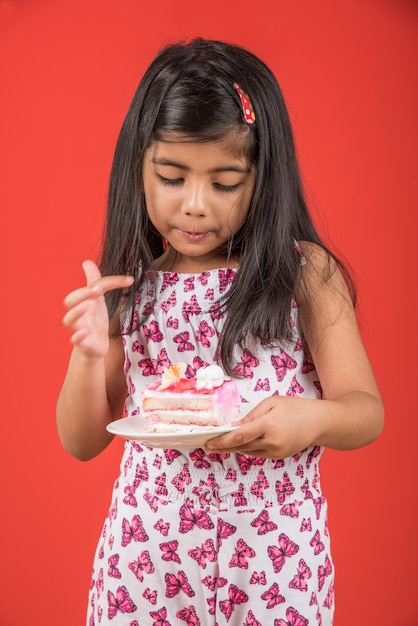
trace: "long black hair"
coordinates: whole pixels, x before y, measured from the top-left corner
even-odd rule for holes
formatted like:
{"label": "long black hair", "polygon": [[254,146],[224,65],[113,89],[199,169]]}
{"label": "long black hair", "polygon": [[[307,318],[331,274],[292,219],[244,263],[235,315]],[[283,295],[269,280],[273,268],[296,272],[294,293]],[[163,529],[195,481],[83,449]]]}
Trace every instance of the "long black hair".
{"label": "long black hair", "polygon": [[[141,80],[125,118],[117,143],[111,172],[101,269],[103,274],[133,274],[136,281],[122,302],[131,310],[131,331],[146,320],[137,320],[133,314],[136,292],[164,249],[161,235],[155,230],[147,215],[142,179],[144,153],[153,141],[163,138],[168,131],[174,131],[197,141],[219,140],[232,130],[247,132],[247,158],[254,167],[256,174],[254,191],[245,223],[229,244],[230,251],[240,257],[240,268],[225,300],[220,304],[228,313],[219,348],[221,361],[226,371],[231,373],[233,348],[237,344],[243,345],[249,336],[265,341],[288,339],[290,334],[289,314],[300,272],[300,260],[295,252],[295,241],[309,241],[319,245],[344,268],[321,240],[311,218],[305,201],[289,117],[281,90],[274,75],[264,62],[251,52],[231,43],[198,38],[188,42],[175,43],[164,48],[156,56]],[[235,83],[239,84],[248,95],[254,107],[256,122],[250,126],[245,121]],[[107,295],[109,315],[113,317],[121,303],[121,293],[117,291]]]}

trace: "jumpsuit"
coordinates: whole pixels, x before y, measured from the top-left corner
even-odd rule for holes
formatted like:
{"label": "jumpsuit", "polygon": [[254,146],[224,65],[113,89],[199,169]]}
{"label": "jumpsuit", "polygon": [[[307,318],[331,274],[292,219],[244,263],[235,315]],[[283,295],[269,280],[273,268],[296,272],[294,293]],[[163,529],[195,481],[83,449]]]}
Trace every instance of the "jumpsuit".
{"label": "jumpsuit", "polygon": [[[136,441],[127,440],[109,508],[95,555],[89,594],[87,625],[148,626],[200,625],[205,626],[279,626],[332,625],[334,609],[334,573],[327,523],[327,501],[321,490],[318,465],[323,449],[313,445],[291,457],[283,459],[267,459],[235,453],[206,454],[203,449],[183,450],[152,448]],[[173,363],[184,361],[187,365],[186,375],[192,376],[202,364],[216,362],[218,341],[225,319],[216,303],[226,294],[236,275],[235,269],[217,269],[195,274],[184,274],[163,271],[153,272],[137,294],[135,314],[141,317],[145,306],[150,313],[145,323],[131,334],[122,334],[125,352],[125,372],[128,390],[125,408],[126,416],[137,415],[141,390]],[[263,345],[255,340],[234,351],[234,371],[243,402],[257,403],[271,394],[322,399],[321,386],[299,328],[297,303],[293,302],[290,322],[293,337],[284,344]],[[122,332],[128,320],[121,319]]]}

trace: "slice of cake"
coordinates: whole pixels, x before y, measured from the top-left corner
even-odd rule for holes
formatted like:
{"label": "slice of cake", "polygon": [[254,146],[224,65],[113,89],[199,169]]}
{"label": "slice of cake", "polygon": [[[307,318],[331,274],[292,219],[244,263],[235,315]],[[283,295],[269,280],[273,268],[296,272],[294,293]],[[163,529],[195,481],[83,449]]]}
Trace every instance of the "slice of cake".
{"label": "slice of cake", "polygon": [[185,378],[186,363],[176,363],[164,371],[160,381],[148,385],[142,393],[142,404],[140,412],[149,426],[149,431],[169,431],[187,427],[191,429],[214,427],[222,426],[239,419],[241,400],[236,383],[233,379],[225,377],[223,370],[217,365],[207,365],[198,369],[194,378]]}

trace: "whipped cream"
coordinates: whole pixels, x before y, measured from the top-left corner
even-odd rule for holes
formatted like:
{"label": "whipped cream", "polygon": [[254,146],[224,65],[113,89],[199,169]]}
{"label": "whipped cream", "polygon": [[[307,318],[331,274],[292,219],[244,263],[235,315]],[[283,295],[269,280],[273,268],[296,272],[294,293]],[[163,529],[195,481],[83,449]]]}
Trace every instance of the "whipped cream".
{"label": "whipped cream", "polygon": [[211,365],[199,368],[196,373],[196,389],[212,389],[221,386],[224,382],[226,380],[222,368],[216,365]]}

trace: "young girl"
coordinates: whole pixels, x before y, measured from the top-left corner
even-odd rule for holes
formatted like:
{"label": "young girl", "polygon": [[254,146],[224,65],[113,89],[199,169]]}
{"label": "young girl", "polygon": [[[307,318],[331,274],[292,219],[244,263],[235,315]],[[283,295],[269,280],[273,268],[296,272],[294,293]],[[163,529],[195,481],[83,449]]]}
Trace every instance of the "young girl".
{"label": "young girl", "polygon": [[305,205],[288,115],[279,86],[271,71],[254,54],[230,44],[200,39],[162,49],[148,68],[133,99],[118,139],[111,176],[105,238],[100,269],[90,260],[83,264],[87,285],[67,295],[64,323],[72,332],[73,351],[57,407],[58,429],[65,449],[83,461],[100,453],[113,439],[105,428],[110,421],[137,413],[141,390],[173,362],[186,361],[190,377],[204,362],[217,363],[236,380],[243,400],[256,405],[237,429],[210,440],[205,450],[154,449],[128,440],[95,557],[89,599],[88,624],[149,625],[278,625],[333,624],[334,572],[327,526],[327,503],[321,489],[318,465],[324,446],[347,451],[371,443],[382,431],[383,411],[380,396],[355,322],[353,285],[342,265],[320,240]]}

